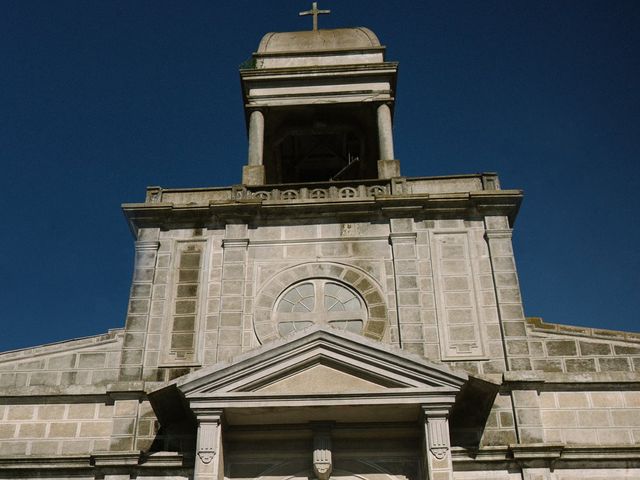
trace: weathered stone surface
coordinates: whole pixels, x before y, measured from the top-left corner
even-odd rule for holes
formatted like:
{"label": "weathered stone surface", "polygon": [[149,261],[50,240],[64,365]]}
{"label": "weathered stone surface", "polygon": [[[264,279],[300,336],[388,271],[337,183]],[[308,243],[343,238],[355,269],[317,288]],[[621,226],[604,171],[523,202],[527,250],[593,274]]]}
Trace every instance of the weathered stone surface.
{"label": "weathered stone surface", "polygon": [[[250,131],[249,165],[243,168],[242,186],[189,189],[150,188],[145,203],[124,205],[125,213],[137,238],[133,279],[124,330],[0,355],[0,472],[18,456],[29,455],[38,476],[61,478],[72,475],[62,466],[52,474],[51,464],[75,461],[74,472],[93,478],[218,478],[221,471],[240,478],[307,476],[316,429],[336,428],[329,450],[344,475],[414,479],[419,473],[434,480],[471,479],[528,480],[616,478],[612,469],[630,466],[640,441],[640,337],[628,333],[544,323],[541,319],[525,319],[510,232],[521,198],[521,192],[500,190],[496,174],[403,178],[393,152],[392,108],[396,69],[371,31],[357,28],[268,35],[255,56],[255,68],[243,69],[242,78]],[[304,141],[304,131],[333,135],[354,117],[361,132],[363,179],[322,181],[304,178],[304,164],[293,174],[273,154],[290,135]],[[306,328],[331,327],[341,339],[357,339],[357,349],[334,348],[321,356],[296,357],[306,346],[297,344],[282,371],[266,352],[285,351]],[[207,405],[179,388],[196,377],[200,396],[220,394]],[[583,463],[598,467],[594,475],[579,475]],[[199,432],[218,432],[209,422],[222,424],[221,438]],[[424,358],[430,358],[428,381],[423,377]],[[305,293],[304,283],[317,285],[312,294]],[[295,182],[277,184],[290,173]],[[238,367],[255,360],[248,373]],[[629,469],[620,478],[631,479],[636,472]],[[306,121],[322,112],[323,122]],[[56,458],[41,469],[37,461]],[[379,346],[375,357],[362,354]],[[166,400],[179,391],[177,402]]]}

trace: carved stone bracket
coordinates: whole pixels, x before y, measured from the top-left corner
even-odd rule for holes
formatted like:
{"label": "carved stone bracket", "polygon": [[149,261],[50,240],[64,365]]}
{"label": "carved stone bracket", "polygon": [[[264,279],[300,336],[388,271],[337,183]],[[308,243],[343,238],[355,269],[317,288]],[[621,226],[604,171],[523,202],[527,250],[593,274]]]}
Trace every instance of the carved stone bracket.
{"label": "carved stone bracket", "polygon": [[429,449],[433,455],[436,459],[441,460],[445,458],[449,449],[446,447],[433,447]]}
{"label": "carved stone bracket", "polygon": [[332,452],[331,431],[329,425],[320,425],[315,427],[314,426],[313,449],[313,469],[317,479],[322,480],[328,480],[332,472]]}
{"label": "carved stone bracket", "polygon": [[211,463],[215,456],[215,451],[213,450],[200,450],[197,455],[203,463],[207,465]]}
{"label": "carved stone bracket", "polygon": [[436,459],[441,460],[445,458],[449,451],[449,437],[448,426],[446,417],[427,417],[428,443],[428,447],[430,452]]}
{"label": "carved stone bracket", "polygon": [[194,480],[209,480],[218,478],[218,473],[223,466],[221,461],[222,443],[222,432],[221,428],[222,414],[222,410],[206,408],[200,408],[195,405],[191,407],[197,419],[198,424],[196,446],[197,457],[195,462],[194,475]]}

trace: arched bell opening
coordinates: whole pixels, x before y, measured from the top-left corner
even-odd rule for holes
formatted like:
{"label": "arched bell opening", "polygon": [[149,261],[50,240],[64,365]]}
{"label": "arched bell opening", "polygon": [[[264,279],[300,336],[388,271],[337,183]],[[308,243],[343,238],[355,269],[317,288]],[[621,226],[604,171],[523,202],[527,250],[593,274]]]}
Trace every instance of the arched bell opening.
{"label": "arched bell opening", "polygon": [[266,115],[264,157],[265,173],[267,183],[300,183],[377,178],[378,146],[374,112],[369,108],[357,108],[346,106],[332,106],[322,105],[270,110]]}

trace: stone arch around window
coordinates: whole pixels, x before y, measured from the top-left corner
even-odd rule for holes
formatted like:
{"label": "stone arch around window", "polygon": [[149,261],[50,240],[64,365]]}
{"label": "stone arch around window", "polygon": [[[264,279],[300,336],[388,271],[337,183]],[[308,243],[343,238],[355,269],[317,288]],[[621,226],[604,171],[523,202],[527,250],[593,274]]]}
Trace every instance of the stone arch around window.
{"label": "stone arch around window", "polygon": [[353,290],[362,301],[364,310],[362,334],[367,337],[380,340],[384,337],[388,324],[388,317],[387,308],[382,290],[377,282],[369,275],[363,271],[351,266],[334,263],[307,263],[288,268],[276,274],[266,282],[255,297],[254,320],[254,327],[256,335],[260,343],[280,338],[277,315],[274,315],[278,302],[296,285],[302,285],[307,281],[311,283],[326,282],[342,285],[347,289]]}

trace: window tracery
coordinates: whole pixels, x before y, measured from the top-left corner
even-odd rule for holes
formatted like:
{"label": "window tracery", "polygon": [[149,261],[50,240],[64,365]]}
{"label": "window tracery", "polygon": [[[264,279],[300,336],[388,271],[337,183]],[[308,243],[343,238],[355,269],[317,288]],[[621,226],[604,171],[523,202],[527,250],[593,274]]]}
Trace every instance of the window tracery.
{"label": "window tracery", "polygon": [[357,294],[346,286],[332,280],[320,278],[302,281],[290,287],[283,293],[278,301],[274,312],[278,333],[282,336],[305,329],[314,324],[325,324],[340,330],[361,333],[366,319],[366,309],[363,302]]}

